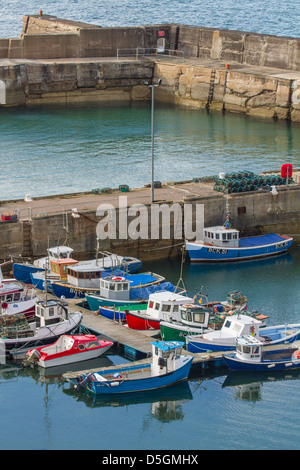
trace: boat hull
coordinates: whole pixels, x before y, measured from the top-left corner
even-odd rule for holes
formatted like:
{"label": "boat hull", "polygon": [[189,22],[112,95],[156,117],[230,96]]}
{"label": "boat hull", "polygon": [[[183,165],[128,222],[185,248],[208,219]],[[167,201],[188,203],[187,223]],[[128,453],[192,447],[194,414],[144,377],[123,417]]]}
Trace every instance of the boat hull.
{"label": "boat hull", "polygon": [[23,301],[9,304],[6,313],[8,315],[21,314],[21,313],[25,315],[26,319],[28,319],[32,318],[35,314],[35,306],[37,298],[33,298],[33,299]]}
{"label": "boat hull", "polygon": [[82,352],[61,357],[57,357],[51,358],[47,360],[39,360],[37,364],[41,367],[46,368],[66,365],[94,359],[104,354],[111,346],[111,343],[110,345],[89,351],[84,351]]}
{"label": "boat hull", "polygon": [[161,336],[164,341],[185,341],[186,336],[191,335],[200,334],[201,330],[198,328],[185,327],[182,325],[177,325],[170,323],[161,321],[160,326]]}
{"label": "boat hull", "polygon": [[141,313],[130,311],[126,312],[125,312],[127,324],[129,328],[136,330],[151,330],[149,329],[159,330],[160,328],[160,320],[151,319],[150,317]]}
{"label": "boat hull", "polygon": [[[281,325],[274,327],[266,327],[260,328],[260,336],[266,341],[266,345],[278,345],[286,343],[292,343],[300,339],[300,324],[293,324],[291,325]],[[236,349],[236,337],[212,341],[203,337],[203,335],[199,337],[191,338],[187,338],[187,347],[189,351],[193,353],[215,351],[230,351]],[[220,331],[220,338],[222,334]]]}
{"label": "boat hull", "polygon": [[86,300],[88,303],[90,310],[94,311],[98,311],[100,309],[98,308],[107,307],[111,307],[111,309],[120,307],[128,305],[129,309],[131,305],[138,305],[145,302],[140,301],[142,300],[133,301],[123,300],[125,301],[110,300],[105,298],[98,295],[86,295]]}
{"label": "boat hull", "polygon": [[[282,236],[275,234],[271,234],[267,236],[250,237],[246,239],[241,239],[241,245],[244,240],[245,246],[241,246],[234,248],[219,247],[203,243],[204,242],[187,242],[186,246],[191,262],[218,262],[241,261],[272,256],[283,253],[291,247],[293,239],[289,237]],[[262,243],[268,240],[273,240],[273,243]],[[252,245],[251,240],[254,240]]]}
{"label": "boat hull", "polygon": [[225,362],[228,368],[232,371],[244,371],[255,372],[276,371],[291,370],[300,368],[300,360],[293,362],[292,360],[266,361],[268,360],[255,363],[253,362],[249,362],[235,358],[235,354],[231,355],[233,356],[227,355],[223,356]]}
{"label": "boat hull", "polygon": [[143,310],[145,311],[147,308],[147,303],[143,303],[136,305],[128,304],[114,308],[106,306],[102,307],[99,308],[99,314],[111,320],[116,321],[122,321],[126,322],[126,317],[125,310],[129,310],[130,311],[132,309],[136,311]]}
{"label": "boat hull", "polygon": [[[87,388],[96,395],[110,395],[131,393],[142,392],[150,390],[154,390],[172,385],[188,378],[193,358],[187,357],[185,360],[184,364],[173,372],[157,376],[140,379],[119,380],[104,382],[98,382],[92,381]],[[141,366],[136,366],[137,371],[141,370]],[[124,375],[124,370],[119,371]]]}
{"label": "boat hull", "polygon": [[75,287],[62,284],[63,283],[52,282],[51,287],[52,285],[52,290],[55,296],[59,298],[74,299],[81,299],[85,298],[85,292],[80,289]]}
{"label": "boat hull", "polygon": [[30,274],[32,273],[44,271],[44,269],[33,266],[35,265],[28,264],[14,263],[13,266],[13,274],[15,278],[16,279],[21,282],[27,284],[32,284],[32,282]]}

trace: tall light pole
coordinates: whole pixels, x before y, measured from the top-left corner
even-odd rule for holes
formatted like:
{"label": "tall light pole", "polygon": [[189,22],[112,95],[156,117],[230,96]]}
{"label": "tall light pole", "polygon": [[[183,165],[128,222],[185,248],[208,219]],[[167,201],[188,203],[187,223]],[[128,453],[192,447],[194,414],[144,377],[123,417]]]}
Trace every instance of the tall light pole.
{"label": "tall light pole", "polygon": [[155,202],[154,201],[154,91],[155,87],[157,87],[161,84],[162,80],[160,77],[157,82],[157,84],[153,84],[146,81],[145,80],[144,85],[150,88],[151,88],[151,203]]}

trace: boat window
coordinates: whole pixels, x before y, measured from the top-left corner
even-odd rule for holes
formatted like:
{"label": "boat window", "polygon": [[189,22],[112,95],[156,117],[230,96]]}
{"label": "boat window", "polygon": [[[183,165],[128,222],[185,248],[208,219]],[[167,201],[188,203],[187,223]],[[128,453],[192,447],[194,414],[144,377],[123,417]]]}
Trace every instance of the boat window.
{"label": "boat window", "polygon": [[178,312],[179,310],[179,306],[178,305],[174,305],[173,308],[173,312]]}
{"label": "boat window", "polygon": [[7,302],[11,302],[12,300],[12,295],[11,294],[6,296],[6,300]]}
{"label": "boat window", "polygon": [[158,310],[160,309],[160,303],[156,303],[155,305],[155,309]]}
{"label": "boat window", "polygon": [[236,323],[234,323],[232,329],[233,331],[237,333],[238,336],[243,328],[243,326]]}
{"label": "boat window", "polygon": [[206,230],[204,233],[206,238],[208,235]]}
{"label": "boat window", "polygon": [[164,304],[162,307],[162,311],[165,312],[170,312],[171,308],[171,306],[169,305]]}
{"label": "boat window", "polygon": [[248,346],[243,346],[243,353],[246,354],[250,354],[251,348]]}
{"label": "boat window", "polygon": [[223,233],[222,235],[222,239],[225,240],[226,240],[226,233]]}
{"label": "boat window", "polygon": [[153,303],[154,305],[153,301],[150,301],[149,304],[149,308],[153,308]]}
{"label": "boat window", "polygon": [[129,290],[129,284],[127,283],[123,283],[123,290]]}
{"label": "boat window", "polygon": [[54,309],[55,308],[51,307],[49,309],[49,316],[54,316]]}
{"label": "boat window", "polygon": [[123,289],[123,284],[121,283],[116,285],[118,291],[124,290]]}
{"label": "boat window", "polygon": [[14,300],[15,302],[20,300],[21,295],[19,294],[21,293],[15,293],[14,296]]}
{"label": "boat window", "polygon": [[259,354],[259,346],[253,346],[252,350],[252,354],[256,354],[255,355]]}
{"label": "boat window", "polygon": [[231,324],[231,321],[227,320],[224,324],[225,329],[226,328],[230,328]]}
{"label": "boat window", "polygon": [[177,348],[176,351],[176,357],[180,357],[182,352],[182,348]]}
{"label": "boat window", "polygon": [[242,346],[239,344],[238,343],[236,347],[237,351],[242,352]]}
{"label": "boat window", "polygon": [[114,284],[110,284],[109,286],[109,290],[115,290],[115,285]]}
{"label": "boat window", "polygon": [[227,239],[230,240],[232,239],[232,234],[230,233],[227,234]]}
{"label": "boat window", "polygon": [[85,344],[85,348],[88,349],[94,348],[98,346],[99,346],[99,345],[98,341],[93,341]]}
{"label": "boat window", "polygon": [[38,304],[36,307],[36,315],[39,316],[40,316],[40,307]]}
{"label": "boat window", "polygon": [[79,344],[78,347],[79,350],[84,350],[85,348],[83,344]]}
{"label": "boat window", "polygon": [[184,320],[186,320],[187,316],[186,314],[186,310],[182,310],[181,313],[181,318]]}
{"label": "boat window", "polygon": [[216,239],[219,239],[219,235],[218,232],[215,236]]}
{"label": "boat window", "polygon": [[100,284],[101,288],[105,288],[105,284],[107,284],[102,280],[101,279]]}
{"label": "boat window", "polygon": [[203,323],[204,323],[205,318],[205,314],[203,313],[195,313],[194,316],[194,322]]}

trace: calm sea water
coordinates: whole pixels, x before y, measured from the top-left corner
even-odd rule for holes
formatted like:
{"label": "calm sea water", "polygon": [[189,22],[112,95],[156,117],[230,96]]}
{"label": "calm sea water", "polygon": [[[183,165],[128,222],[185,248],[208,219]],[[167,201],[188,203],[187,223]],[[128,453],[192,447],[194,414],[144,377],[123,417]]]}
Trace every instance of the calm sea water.
{"label": "calm sea water", "polygon": [[[255,449],[299,449],[300,419],[300,379],[298,374],[257,376],[230,375],[224,369],[205,377],[198,371],[185,383],[164,391],[111,401],[96,401],[84,394],[75,395],[59,374],[47,377],[36,371],[19,368],[5,372],[0,368],[0,404],[2,427],[0,449],[51,449],[150,450]],[[147,105],[127,108],[51,108],[0,110],[0,150],[1,172],[0,199],[17,198],[29,193],[33,196],[88,190],[95,188],[128,184],[132,187],[147,184],[150,165],[150,111]],[[184,110],[157,106],[155,112],[155,176],[157,180],[185,179],[227,171],[250,169],[257,171],[277,169],[287,161],[299,167],[300,125],[277,122],[261,122],[235,115]],[[107,26],[136,25],[174,22],[299,37],[299,2],[253,0],[241,2],[218,0],[211,2],[207,0],[140,2],[114,0],[104,3],[94,1],[6,1],[1,4],[0,37],[18,37],[21,31],[23,14],[37,14],[40,9],[57,16]],[[202,290],[212,299],[224,299],[230,290],[240,290],[248,297],[250,309],[256,309],[270,316],[269,324],[299,322],[300,292],[299,288],[300,250],[296,243],[289,254],[268,260],[219,266],[194,266],[186,262],[184,268],[184,281],[190,296]],[[179,261],[145,264],[144,269],[159,272],[172,282],[177,283],[180,270]],[[100,364],[125,362],[123,358],[109,354]]]}
{"label": "calm sea water", "polygon": [[[123,183],[131,188],[140,187],[150,182],[151,166],[151,116],[149,104],[129,107],[51,107],[0,109],[0,128],[1,144],[0,149],[1,171],[0,200],[22,198],[29,193],[32,197],[83,191],[106,187],[116,188]],[[261,121],[234,114],[217,112],[208,114],[204,111],[194,111],[167,106],[155,106],[155,140],[154,147],[155,169],[155,180],[163,182],[186,179],[225,172],[242,171],[246,169],[256,172],[279,169],[283,163],[292,163],[296,168],[300,168],[300,125],[277,121]]]}
{"label": "calm sea water", "polygon": [[22,16],[30,14],[39,14],[40,9],[46,14],[50,14],[59,17],[108,27],[115,26],[131,26],[166,23],[175,23],[253,32],[265,34],[299,37],[299,23],[300,7],[298,0],[270,0],[266,2],[262,0],[246,0],[239,2],[232,0],[179,0],[175,2],[171,0],[158,0],[154,2],[147,0],[110,0],[106,2],[99,2],[95,0],[54,0],[50,2],[45,0],[6,0],[1,2],[0,37],[19,37],[22,29]]}

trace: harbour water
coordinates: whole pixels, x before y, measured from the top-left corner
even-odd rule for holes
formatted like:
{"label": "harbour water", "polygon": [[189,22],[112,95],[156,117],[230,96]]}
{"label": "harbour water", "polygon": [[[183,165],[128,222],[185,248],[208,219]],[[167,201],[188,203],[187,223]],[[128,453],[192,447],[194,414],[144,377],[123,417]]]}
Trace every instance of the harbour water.
{"label": "harbour water", "polygon": [[[196,370],[187,382],[162,391],[104,401],[96,400],[84,394],[77,394],[53,371],[47,379],[34,370],[21,369],[0,376],[0,405],[2,421],[5,425],[5,431],[1,434],[0,449],[97,449],[105,451],[122,450],[164,450],[245,449],[252,450],[299,449],[299,439],[300,373],[282,375],[269,373],[264,376],[236,374],[228,374],[226,369],[211,371],[209,377]],[[300,322],[298,284],[300,265],[300,249],[296,245],[289,254],[263,261],[236,263],[224,266],[192,265],[187,261],[184,266],[184,283],[190,294],[195,294],[202,289],[212,299],[224,299],[230,290],[239,290],[248,297],[249,309],[255,309],[270,316],[268,324],[284,324],[288,322]],[[177,284],[180,271],[180,262],[173,261],[161,263],[149,263],[143,268],[155,270]],[[99,361],[121,363],[127,360],[111,355]]]}
{"label": "harbour water", "polygon": [[[162,392],[111,401],[96,401],[84,394],[76,395],[58,374],[44,378],[38,371],[19,368],[5,372],[0,368],[0,406],[2,422],[0,449],[54,449],[145,450],[262,449],[299,450],[300,375],[283,375],[248,376],[228,374],[226,369],[213,372],[208,376],[196,370],[187,382]],[[0,110],[0,150],[1,172],[0,200],[22,198],[28,193],[34,196],[82,191],[122,184],[138,187],[149,182],[151,145],[150,138],[150,109],[148,105],[130,107],[98,108],[24,108]],[[222,172],[248,169],[256,172],[276,169],[288,162],[299,168],[300,125],[254,120],[238,115],[183,110],[168,106],[157,106],[155,110],[155,179],[161,181],[192,178]],[[12,0],[7,0],[1,7],[0,37],[18,37],[21,32],[23,14],[37,14],[41,8],[47,14],[107,26],[129,26],[167,22],[242,30],[268,34],[299,37],[299,1],[247,0],[243,2],[198,0],[172,2],[168,0],[154,2],[126,0],[101,3],[92,0],[52,1],[20,0],[17,4]],[[184,281],[190,296],[202,289],[212,299],[223,299],[230,290],[240,290],[248,297],[249,307],[270,316],[268,324],[281,324],[300,321],[299,300],[300,248],[296,243],[289,254],[267,260],[216,266],[184,264]],[[145,265],[143,269],[158,272],[175,284],[181,270],[179,260]],[[117,363],[128,360],[109,354],[103,361]]]}
{"label": "harbour water", "polygon": [[[115,188],[125,183],[131,188],[140,187],[150,182],[151,168],[151,112],[148,103],[134,106],[112,107],[49,107],[0,109],[1,161],[1,177],[0,200],[22,198],[29,193],[32,197],[84,191],[107,187]],[[155,110],[155,138],[154,142],[155,180],[160,182],[184,180],[225,172],[250,170],[256,172],[279,169],[283,163],[292,163],[295,169],[300,167],[300,123],[262,121],[231,113],[211,112],[181,109],[173,106],[156,105]]]}

